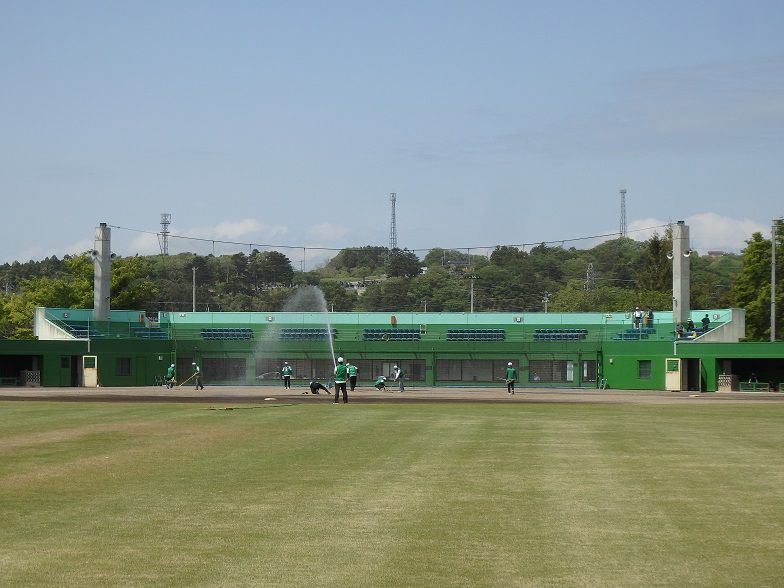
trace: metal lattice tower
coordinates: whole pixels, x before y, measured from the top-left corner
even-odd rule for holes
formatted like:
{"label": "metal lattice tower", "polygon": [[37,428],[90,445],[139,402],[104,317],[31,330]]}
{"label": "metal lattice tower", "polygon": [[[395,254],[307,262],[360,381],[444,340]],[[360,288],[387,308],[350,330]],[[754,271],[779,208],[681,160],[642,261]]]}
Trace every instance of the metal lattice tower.
{"label": "metal lattice tower", "polygon": [[390,193],[391,209],[390,235],[389,246],[390,252],[397,249],[397,242],[396,219],[396,193]]}
{"label": "metal lattice tower", "polygon": [[171,222],[171,213],[162,213],[161,218],[160,247],[162,255],[168,255],[168,240],[170,232],[169,230],[169,226]]}
{"label": "metal lattice tower", "polygon": [[585,289],[588,290],[593,290],[595,287],[595,273],[593,263],[589,262],[587,266],[586,274]]}
{"label": "metal lattice tower", "polygon": [[619,232],[622,237],[627,237],[627,229],[626,206],[626,197],[627,189],[620,189],[621,200],[620,219],[620,225]]}

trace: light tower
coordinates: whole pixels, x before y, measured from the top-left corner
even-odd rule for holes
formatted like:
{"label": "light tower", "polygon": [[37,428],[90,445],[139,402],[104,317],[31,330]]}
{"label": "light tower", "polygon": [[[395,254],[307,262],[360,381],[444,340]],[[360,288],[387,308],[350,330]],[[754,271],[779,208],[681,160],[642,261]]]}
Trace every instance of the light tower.
{"label": "light tower", "polygon": [[91,253],[94,264],[94,305],[93,320],[100,321],[109,321],[110,312],[111,257],[111,230],[106,223],[100,223],[95,232],[94,248]]}
{"label": "light tower", "polygon": [[626,196],[627,190],[623,187],[620,191],[621,200],[620,209],[620,223],[619,232],[621,237],[627,237],[627,230],[626,207]]}
{"label": "light tower", "polygon": [[684,221],[679,221],[672,226],[672,237],[673,251],[667,255],[672,260],[673,290],[673,319],[675,323],[685,323],[690,317],[690,256],[692,252],[690,247],[689,228]]}
{"label": "light tower", "polygon": [[391,209],[390,236],[389,242],[389,246],[390,254],[395,249],[397,249],[396,215],[396,193],[390,193]]}
{"label": "light tower", "polygon": [[165,256],[168,255],[168,240],[170,232],[169,231],[169,226],[171,222],[171,213],[162,213],[160,222],[161,226],[160,239],[159,245],[160,243],[161,254]]}

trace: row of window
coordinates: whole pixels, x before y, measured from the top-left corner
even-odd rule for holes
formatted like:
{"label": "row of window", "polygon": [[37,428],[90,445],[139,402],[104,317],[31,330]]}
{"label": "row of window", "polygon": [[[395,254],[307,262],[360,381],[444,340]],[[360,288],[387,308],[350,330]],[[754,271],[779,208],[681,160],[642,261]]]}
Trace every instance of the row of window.
{"label": "row of window", "polygon": [[[440,382],[485,382],[505,379],[508,362],[503,360],[439,360],[436,365],[436,380]],[[352,360],[346,359],[357,366],[360,380],[372,380],[381,374],[391,378],[395,365],[401,367],[410,381],[425,381],[426,364],[424,360]],[[571,360],[549,360],[530,360],[527,378],[527,382],[558,383],[575,382],[575,362]],[[248,365],[245,358],[204,358],[200,367],[204,377],[212,381],[229,382],[245,382]],[[295,379],[318,380],[329,380],[334,372],[333,361],[325,359],[299,359],[288,361]],[[260,380],[272,380],[279,379],[284,360],[258,356],[255,361],[255,379]],[[583,360],[580,365],[582,382],[596,382],[597,366],[596,360]],[[180,380],[189,376],[193,371],[190,357],[178,357],[177,371]],[[129,376],[131,368],[131,358],[117,358],[117,375]],[[513,366],[521,377],[518,361],[512,361]]]}
{"label": "row of window", "polygon": [[[439,360],[436,365],[436,380],[442,382],[485,382],[505,379],[508,362],[501,360]],[[353,362],[358,368],[360,378],[364,380],[374,379],[380,375],[392,376],[394,364],[400,366],[410,380],[421,381],[425,379],[425,360],[358,360]],[[575,362],[571,360],[549,360],[533,359],[529,361],[527,378],[529,382],[566,383],[575,381]],[[201,370],[212,381],[244,381],[246,377],[246,358],[204,358]],[[303,359],[289,361],[296,379],[310,379],[327,380],[333,373],[333,363],[329,360],[314,360]],[[284,360],[258,357],[255,363],[256,380],[278,379]],[[581,382],[595,382],[597,375],[597,361],[584,359],[581,363]],[[118,357],[116,361],[116,376],[131,376],[131,358]],[[182,380],[193,372],[191,357],[179,357],[177,369]],[[651,360],[637,360],[638,379],[651,379]],[[63,358],[63,367],[68,367],[69,358]],[[513,367],[519,370],[518,361],[513,361]]]}

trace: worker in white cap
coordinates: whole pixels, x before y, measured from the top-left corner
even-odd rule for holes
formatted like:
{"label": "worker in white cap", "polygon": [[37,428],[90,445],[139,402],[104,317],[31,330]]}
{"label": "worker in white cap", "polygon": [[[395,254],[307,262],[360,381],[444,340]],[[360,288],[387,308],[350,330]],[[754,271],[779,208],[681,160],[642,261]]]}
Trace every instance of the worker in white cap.
{"label": "worker in white cap", "polygon": [[405,390],[404,386],[404,382],[406,375],[403,369],[397,366],[399,365],[393,365],[393,379],[397,381],[399,385],[399,392],[404,392]]}
{"label": "worker in white cap", "polygon": [[166,388],[173,388],[175,383],[175,364],[172,363],[167,370],[166,375],[165,381],[166,379]]}
{"label": "worker in white cap", "polygon": [[192,362],[192,366],[194,371],[193,377],[195,378],[195,390],[204,389],[204,387],[202,380],[202,374],[200,368],[196,362]]}
{"label": "worker in white cap", "polygon": [[505,380],[506,380],[508,394],[509,393],[513,395],[515,394],[515,382],[517,378],[517,371],[513,366],[513,362],[508,362],[506,370]]}
{"label": "worker in white cap", "polygon": [[343,403],[348,403],[347,385],[346,387],[347,379],[347,368],[342,357],[338,357],[334,371],[335,391],[335,398],[333,404],[338,404],[340,391],[342,390],[343,396]]}
{"label": "worker in white cap", "polygon": [[292,367],[287,363],[289,362],[285,362],[281,370],[281,374],[283,381],[285,389],[291,389],[291,375],[293,371]]}

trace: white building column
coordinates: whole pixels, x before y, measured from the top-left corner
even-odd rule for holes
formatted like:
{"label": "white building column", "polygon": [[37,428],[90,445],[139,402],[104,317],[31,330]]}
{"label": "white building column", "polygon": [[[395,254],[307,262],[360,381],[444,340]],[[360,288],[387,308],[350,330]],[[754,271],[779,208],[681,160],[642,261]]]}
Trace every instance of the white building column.
{"label": "white building column", "polygon": [[675,323],[684,323],[688,320],[690,313],[690,258],[691,252],[689,240],[689,228],[684,221],[679,221],[673,226],[672,233],[673,249],[672,253],[673,289],[673,318]]}
{"label": "white building column", "polygon": [[110,229],[106,223],[100,223],[100,227],[96,227],[93,255],[94,263],[94,321],[109,321],[110,307],[111,250],[111,236]]}

